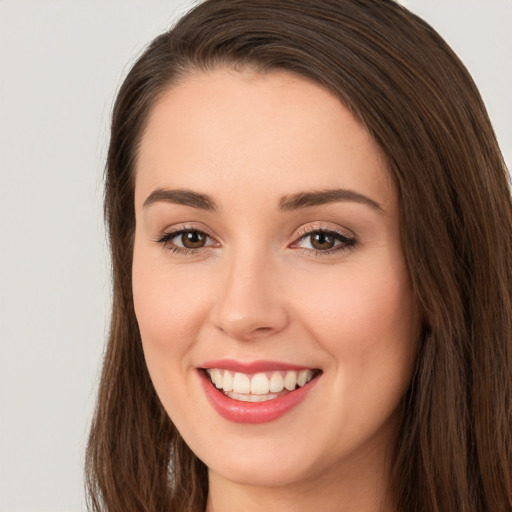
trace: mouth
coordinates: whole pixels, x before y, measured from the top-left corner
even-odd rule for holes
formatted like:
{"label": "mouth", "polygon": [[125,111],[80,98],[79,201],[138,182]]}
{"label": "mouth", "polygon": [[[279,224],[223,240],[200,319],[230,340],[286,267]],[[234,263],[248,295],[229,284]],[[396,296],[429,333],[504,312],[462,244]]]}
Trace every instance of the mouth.
{"label": "mouth", "polygon": [[318,375],[319,370],[310,369],[294,370],[278,370],[248,374],[220,368],[209,368],[204,370],[213,385],[226,396],[234,400],[249,402],[262,402],[278,398],[296,390],[304,386],[311,381],[314,377]]}
{"label": "mouth", "polygon": [[232,422],[250,424],[269,422],[278,419],[304,401],[310,391],[314,387],[322,373],[320,369],[300,367],[292,365],[262,362],[246,364],[226,360],[205,364],[202,368],[198,368],[204,390],[207,397],[215,410],[224,418]]}

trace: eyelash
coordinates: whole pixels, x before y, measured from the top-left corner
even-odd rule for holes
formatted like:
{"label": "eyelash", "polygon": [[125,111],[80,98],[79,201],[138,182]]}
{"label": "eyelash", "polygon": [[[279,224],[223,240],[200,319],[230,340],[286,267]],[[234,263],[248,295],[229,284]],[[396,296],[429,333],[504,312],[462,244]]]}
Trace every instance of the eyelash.
{"label": "eyelash", "polygon": [[317,227],[313,228],[306,228],[298,233],[298,237],[296,241],[292,243],[292,247],[297,245],[300,242],[308,238],[318,234],[334,238],[335,242],[341,242],[329,249],[302,248],[302,250],[311,255],[318,256],[328,256],[341,251],[350,250],[354,248],[357,242],[356,237],[354,236],[349,236],[342,232],[332,228]]}
{"label": "eyelash", "polygon": [[[313,229],[307,228],[298,233],[298,238],[289,246],[295,249],[301,249],[308,254],[318,256],[331,255],[340,251],[350,250],[354,248],[357,243],[356,238],[348,236],[340,231],[330,228],[325,228],[319,227]],[[215,247],[215,245],[207,245],[197,248],[191,248],[181,247],[173,244],[169,245],[173,239],[186,233],[195,233],[207,237],[207,239],[213,240],[213,238],[203,231],[192,227],[180,227],[169,232],[165,232],[155,241],[174,254],[179,254],[184,256],[197,254],[204,249]],[[296,247],[300,242],[316,234],[319,234],[332,237],[339,243],[333,247],[325,250],[312,248]]]}
{"label": "eyelash", "polygon": [[164,248],[172,253],[174,253],[186,256],[195,254],[202,250],[212,246],[205,246],[197,248],[192,248],[180,247],[173,244],[169,245],[173,239],[177,237],[186,233],[195,233],[206,236],[206,238],[212,240],[214,239],[202,230],[196,228],[183,226],[171,231],[162,233],[162,235],[155,241],[160,244],[164,247]]}

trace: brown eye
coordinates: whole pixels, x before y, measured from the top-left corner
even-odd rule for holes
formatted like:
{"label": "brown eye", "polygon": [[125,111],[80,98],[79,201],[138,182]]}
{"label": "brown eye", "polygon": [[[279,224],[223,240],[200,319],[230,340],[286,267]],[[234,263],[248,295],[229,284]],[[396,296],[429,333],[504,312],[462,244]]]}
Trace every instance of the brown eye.
{"label": "brown eye", "polygon": [[220,247],[220,244],[213,238],[206,233],[200,230],[191,228],[187,228],[167,233],[163,233],[161,237],[155,241],[162,245],[165,249],[177,254],[181,254],[185,255],[215,247]]}
{"label": "brown eye", "polygon": [[193,230],[190,230],[181,232],[181,242],[182,246],[186,248],[191,249],[201,248],[205,246],[207,241],[208,237],[205,233],[199,231]]}
{"label": "brown eye", "polygon": [[291,247],[300,248],[315,252],[319,255],[324,254],[333,254],[339,251],[350,248],[355,246],[356,242],[355,235],[354,237],[345,235],[335,231],[318,229],[305,234],[294,243]]}
{"label": "brown eye", "polygon": [[310,242],[312,247],[317,250],[327,250],[331,249],[335,246],[336,238],[332,234],[323,232],[315,232],[310,235]]}

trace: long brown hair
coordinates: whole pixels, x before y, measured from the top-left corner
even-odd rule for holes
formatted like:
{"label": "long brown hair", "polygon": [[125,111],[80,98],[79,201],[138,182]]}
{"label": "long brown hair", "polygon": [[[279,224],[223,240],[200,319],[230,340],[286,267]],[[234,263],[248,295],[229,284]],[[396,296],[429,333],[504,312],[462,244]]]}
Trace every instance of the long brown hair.
{"label": "long brown hair", "polygon": [[468,72],[448,46],[430,26],[391,0],[205,0],[168,31],[155,39],[134,65],[120,89],[114,109],[106,172],[105,211],[111,243],[113,278],[113,305],[110,336],[105,356],[96,413],[91,427],[86,466],[91,510],[114,512],[204,511],[207,493],[207,469],[186,446],[156,397],[145,364],[132,300],[131,273],[134,227],[134,172],[138,147],[150,110],[163,92],[195,70],[209,70],[221,64],[261,71],[288,70],[323,85],[354,113],[381,147],[399,192],[402,243],[412,285],[415,306],[422,319],[420,347],[413,378],[403,402],[403,418],[396,448],[391,491],[398,512],[512,512],[512,206],[507,172],[482,100]]}

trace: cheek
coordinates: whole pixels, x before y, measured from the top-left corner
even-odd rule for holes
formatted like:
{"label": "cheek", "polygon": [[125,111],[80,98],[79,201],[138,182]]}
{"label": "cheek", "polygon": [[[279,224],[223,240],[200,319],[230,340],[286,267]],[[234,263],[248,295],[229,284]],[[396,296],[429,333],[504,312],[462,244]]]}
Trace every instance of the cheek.
{"label": "cheek", "polygon": [[150,346],[160,350],[177,350],[181,348],[183,342],[189,342],[195,338],[195,332],[201,323],[200,319],[207,300],[206,285],[197,282],[197,274],[190,270],[184,265],[179,272],[169,266],[166,270],[160,266],[153,266],[149,263],[140,264],[135,252],[132,277],[134,302],[135,311],[145,349]]}
{"label": "cheek", "polygon": [[201,317],[205,302],[205,287],[198,286],[197,276],[184,265],[176,273],[176,268],[153,259],[152,255],[136,248],[134,252],[134,261],[132,271],[132,282],[135,313],[139,327],[146,364],[155,389],[166,411],[176,424],[182,424],[187,400],[190,396],[185,390],[191,377],[190,369],[192,365],[190,358],[191,349],[198,338],[198,331],[202,323]]}
{"label": "cheek", "polygon": [[410,323],[412,306],[411,301],[411,295],[407,283],[377,275],[373,280],[370,272],[363,275],[354,275],[338,279],[330,277],[328,287],[323,287],[321,281],[316,282],[314,288],[309,288],[310,295],[309,306],[306,316],[317,319],[318,326],[321,330],[320,337],[325,336],[361,343],[365,340],[370,342],[374,339],[371,333],[378,332],[382,335],[388,332],[401,332]]}
{"label": "cheek", "polygon": [[316,341],[330,355],[332,372],[326,372],[332,392],[329,398],[331,423],[336,431],[343,431],[347,442],[359,443],[361,439],[369,438],[391,420],[409,384],[414,366],[415,348],[415,331],[413,317],[412,296],[405,267],[398,271],[386,273],[380,268],[368,268],[363,272],[342,272],[338,277],[331,275],[329,280],[317,280],[314,286],[309,288],[311,307],[303,310],[301,316]]}
{"label": "cheek", "polygon": [[355,400],[363,394],[378,396],[386,389],[393,395],[402,393],[410,378],[415,354],[415,333],[413,315],[412,295],[405,265],[400,262],[395,267],[386,264],[387,258],[382,265],[357,266],[341,269],[339,273],[331,273],[318,277],[308,288],[309,306],[300,312],[300,317],[314,337],[330,355],[338,370],[337,374],[339,389],[351,388],[348,394]]}

